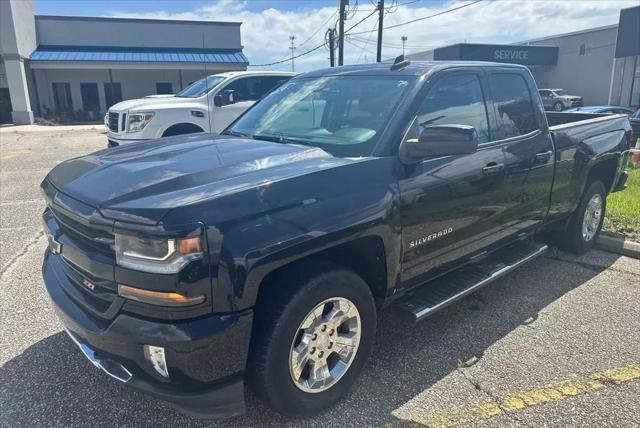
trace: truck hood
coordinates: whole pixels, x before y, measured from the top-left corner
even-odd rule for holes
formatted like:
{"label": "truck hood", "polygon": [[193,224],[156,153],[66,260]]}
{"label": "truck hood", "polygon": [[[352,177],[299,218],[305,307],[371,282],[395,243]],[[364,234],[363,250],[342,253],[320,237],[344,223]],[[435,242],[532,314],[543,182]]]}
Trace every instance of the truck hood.
{"label": "truck hood", "polygon": [[61,163],[48,174],[47,179],[59,191],[99,210],[104,217],[116,220],[156,225],[168,211],[177,207],[184,206],[265,185],[282,180],[356,161],[335,157],[318,148],[224,136],[213,136],[209,134],[197,134],[192,136],[183,136],[128,145],[101,151]]}
{"label": "truck hood", "polygon": [[137,99],[126,100],[116,104],[109,108],[110,111],[117,112],[126,112],[131,110],[140,111],[155,109],[169,108],[173,108],[184,105],[194,104],[195,99],[186,97],[164,96],[159,97],[149,97]]}

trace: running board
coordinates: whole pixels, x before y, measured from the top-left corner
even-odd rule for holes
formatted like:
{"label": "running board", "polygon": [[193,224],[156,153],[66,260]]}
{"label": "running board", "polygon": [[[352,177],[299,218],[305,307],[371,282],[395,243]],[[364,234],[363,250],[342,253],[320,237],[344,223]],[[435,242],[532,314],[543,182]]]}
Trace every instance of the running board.
{"label": "running board", "polygon": [[403,311],[408,312],[415,323],[433,314],[439,310],[477,290],[547,251],[547,245],[541,244],[526,240],[511,244],[483,257],[479,257],[473,262],[459,269],[437,278],[412,291],[406,296],[400,299],[397,304]]}

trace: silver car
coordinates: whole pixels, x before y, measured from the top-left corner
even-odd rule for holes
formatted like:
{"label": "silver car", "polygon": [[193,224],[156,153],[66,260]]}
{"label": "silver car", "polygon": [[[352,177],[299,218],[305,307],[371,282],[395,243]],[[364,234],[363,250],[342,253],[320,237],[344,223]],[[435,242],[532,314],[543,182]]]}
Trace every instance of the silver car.
{"label": "silver car", "polygon": [[565,94],[563,89],[539,89],[539,93],[541,97],[545,109],[550,110],[558,111],[558,112],[568,108],[583,106],[583,98],[579,96]]}

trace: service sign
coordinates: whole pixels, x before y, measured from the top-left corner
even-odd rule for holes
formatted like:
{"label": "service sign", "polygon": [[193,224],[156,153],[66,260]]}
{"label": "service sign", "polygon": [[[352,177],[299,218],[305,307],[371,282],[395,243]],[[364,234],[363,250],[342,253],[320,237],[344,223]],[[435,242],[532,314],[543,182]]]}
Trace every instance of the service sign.
{"label": "service sign", "polygon": [[558,60],[558,48],[550,46],[506,45],[468,44],[459,44],[434,50],[434,60],[460,60],[483,61],[510,63],[525,65],[556,65]]}

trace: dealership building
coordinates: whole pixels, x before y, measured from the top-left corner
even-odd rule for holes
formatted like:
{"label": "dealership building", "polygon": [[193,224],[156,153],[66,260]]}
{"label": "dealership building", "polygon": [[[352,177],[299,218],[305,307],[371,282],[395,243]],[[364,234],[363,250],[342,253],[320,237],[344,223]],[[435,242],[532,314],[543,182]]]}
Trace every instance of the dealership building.
{"label": "dealership building", "polygon": [[28,124],[33,122],[34,116],[54,116],[82,120],[99,120],[110,106],[122,100],[154,95],[175,93],[194,81],[208,75],[226,71],[246,70],[248,63],[241,43],[240,22],[225,22],[48,16],[34,15],[33,0],[0,0],[0,123]]}
{"label": "dealership building", "polygon": [[498,45],[463,43],[407,55],[407,59],[420,60],[473,60],[524,64],[530,69],[537,83],[540,88],[562,88],[568,93],[582,96],[586,105],[615,105],[640,107],[640,6],[621,10],[618,24],[558,35],[506,45]]}

